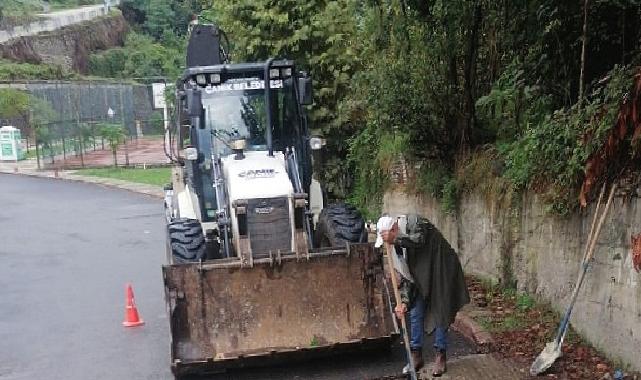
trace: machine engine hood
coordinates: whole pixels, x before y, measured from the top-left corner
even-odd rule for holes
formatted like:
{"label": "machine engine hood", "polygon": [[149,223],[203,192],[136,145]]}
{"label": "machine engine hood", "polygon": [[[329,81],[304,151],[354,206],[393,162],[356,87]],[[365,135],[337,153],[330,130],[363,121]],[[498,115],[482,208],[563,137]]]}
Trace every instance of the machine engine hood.
{"label": "machine engine hood", "polygon": [[241,160],[235,160],[233,155],[222,158],[222,164],[225,178],[227,185],[228,197],[231,202],[243,199],[270,198],[288,196],[293,194],[293,187],[287,172],[284,157],[277,154],[273,157],[269,157],[266,151],[250,151],[245,153],[245,158]]}

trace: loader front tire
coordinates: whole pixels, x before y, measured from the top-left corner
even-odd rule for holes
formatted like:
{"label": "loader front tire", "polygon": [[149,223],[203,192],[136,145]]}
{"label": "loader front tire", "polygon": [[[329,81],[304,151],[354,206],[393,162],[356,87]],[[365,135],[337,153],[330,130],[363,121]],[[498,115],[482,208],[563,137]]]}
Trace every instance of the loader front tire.
{"label": "loader front tire", "polygon": [[171,252],[171,258],[173,263],[180,263],[197,262],[206,258],[206,248],[205,239],[201,225],[198,220],[181,218],[173,220],[168,226],[168,248]]}
{"label": "loader front tire", "polygon": [[320,212],[316,230],[316,244],[320,247],[343,247],[348,243],[362,243],[367,242],[367,233],[363,218],[355,207],[344,203],[340,203],[327,206]]}

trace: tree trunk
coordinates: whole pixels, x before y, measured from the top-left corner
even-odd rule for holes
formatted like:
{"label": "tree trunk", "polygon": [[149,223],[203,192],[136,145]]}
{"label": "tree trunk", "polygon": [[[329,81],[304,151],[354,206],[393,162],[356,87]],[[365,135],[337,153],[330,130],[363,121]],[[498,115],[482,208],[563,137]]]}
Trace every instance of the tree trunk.
{"label": "tree trunk", "polygon": [[584,0],[584,15],[582,37],[581,64],[580,68],[579,89],[579,100],[578,98],[579,107],[581,109],[584,97],[584,87],[585,65],[585,59],[587,40],[587,27],[588,5],[588,0]]}
{"label": "tree trunk", "polygon": [[35,144],[37,163],[37,168],[40,169],[41,169],[40,159],[40,155],[39,142],[37,138],[35,140]]}
{"label": "tree trunk", "polygon": [[81,165],[82,169],[83,168],[85,167],[83,151],[83,140],[81,136],[80,135],[79,142]]}
{"label": "tree trunk", "polygon": [[478,45],[480,24],[482,20],[482,6],[480,0],[476,0],[474,4],[473,19],[471,29],[469,33],[468,47],[465,62],[464,74],[465,122],[460,134],[460,147],[465,149],[469,144],[470,133],[476,123],[475,106],[476,67],[477,69]]}
{"label": "tree trunk", "polygon": [[626,32],[626,27],[627,9],[623,7],[622,11],[621,24],[621,65],[625,65],[625,56],[626,48],[625,44],[626,42],[625,38]]}

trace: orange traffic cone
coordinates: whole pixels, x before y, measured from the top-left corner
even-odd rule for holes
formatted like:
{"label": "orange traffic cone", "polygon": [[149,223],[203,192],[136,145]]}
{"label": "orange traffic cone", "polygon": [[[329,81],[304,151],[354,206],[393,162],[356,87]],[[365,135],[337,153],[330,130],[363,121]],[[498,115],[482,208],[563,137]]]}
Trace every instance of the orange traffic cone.
{"label": "orange traffic cone", "polygon": [[123,326],[128,327],[133,327],[143,325],[144,321],[140,318],[135,304],[133,290],[131,284],[127,284],[126,293],[126,304],[125,319],[123,322]]}

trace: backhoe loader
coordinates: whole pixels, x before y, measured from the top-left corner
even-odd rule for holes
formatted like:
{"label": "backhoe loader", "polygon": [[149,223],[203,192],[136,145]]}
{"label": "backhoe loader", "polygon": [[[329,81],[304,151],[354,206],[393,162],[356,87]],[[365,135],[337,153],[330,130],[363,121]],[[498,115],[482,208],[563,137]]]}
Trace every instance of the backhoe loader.
{"label": "backhoe loader", "polygon": [[187,51],[187,68],[176,85],[175,122],[168,132],[168,154],[175,163],[171,184],[166,187],[165,203],[167,222],[167,265],[162,267],[171,333],[171,367],[176,378],[220,372],[233,368],[264,365],[379,347],[389,347],[398,336],[398,327],[391,313],[390,292],[384,280],[381,255],[369,244],[363,219],[354,207],[344,204],[326,204],[323,189],[313,172],[312,152],[323,149],[324,139],[309,135],[305,106],[312,105],[312,82],[308,74],[298,71],[294,61],[271,58],[263,62],[231,63],[223,32],[215,25],[195,24],[192,29]]}

